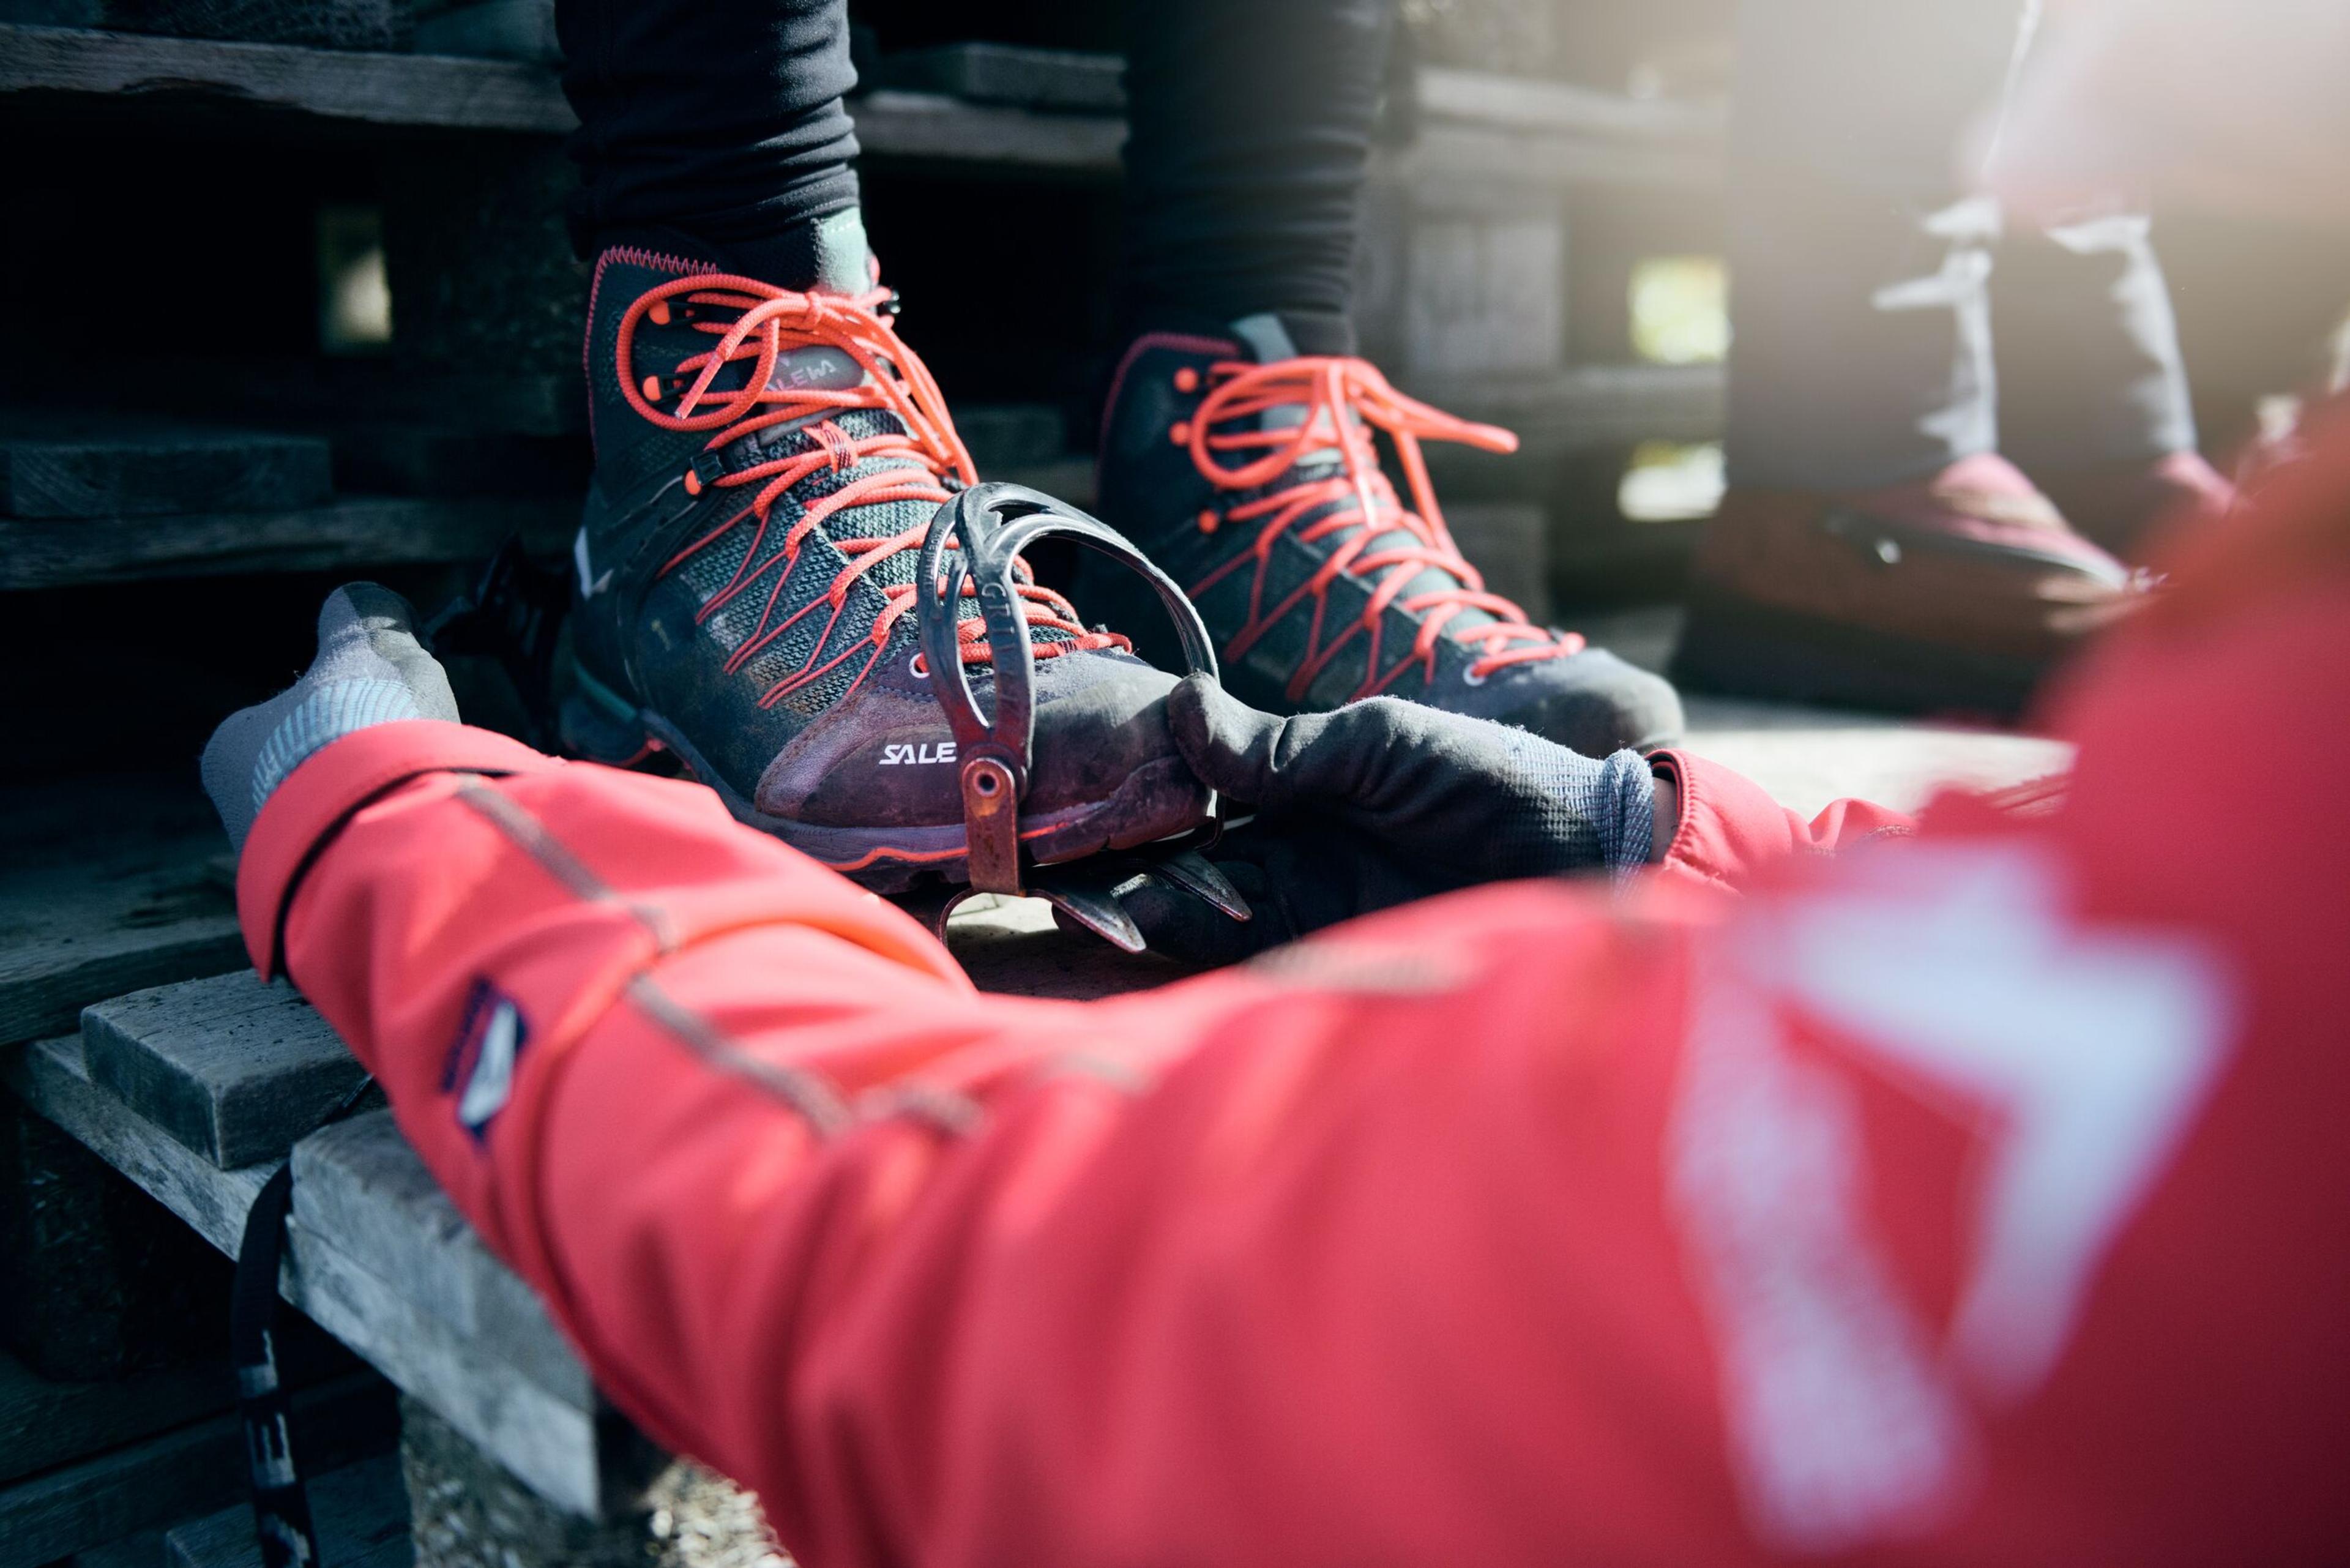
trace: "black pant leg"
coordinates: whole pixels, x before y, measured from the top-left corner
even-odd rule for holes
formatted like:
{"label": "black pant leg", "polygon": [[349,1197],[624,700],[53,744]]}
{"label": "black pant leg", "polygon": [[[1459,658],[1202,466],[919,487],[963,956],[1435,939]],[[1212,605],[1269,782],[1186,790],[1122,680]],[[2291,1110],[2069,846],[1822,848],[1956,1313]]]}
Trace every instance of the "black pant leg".
{"label": "black pant leg", "polygon": [[859,191],[851,161],[858,149],[841,98],[855,85],[845,0],[556,0],[556,24],[567,63],[563,86],[582,124],[570,143],[585,186],[575,210],[575,237],[584,252],[671,230],[737,256],[788,257],[816,220],[857,208]]}
{"label": "black pant leg", "polygon": [[1127,78],[1130,115],[1121,290],[1129,327],[1170,317],[1226,320],[1262,312],[1325,318],[1343,336],[1365,172],[1377,121],[1393,22],[1393,0],[1135,0]]}

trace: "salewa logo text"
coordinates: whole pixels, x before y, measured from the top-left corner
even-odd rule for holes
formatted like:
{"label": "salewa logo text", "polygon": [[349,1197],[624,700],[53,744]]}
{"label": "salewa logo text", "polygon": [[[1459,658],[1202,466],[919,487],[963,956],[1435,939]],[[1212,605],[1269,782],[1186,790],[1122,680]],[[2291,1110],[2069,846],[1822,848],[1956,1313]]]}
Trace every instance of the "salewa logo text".
{"label": "salewa logo text", "polygon": [[880,760],[880,765],[938,763],[953,763],[957,759],[957,749],[954,741],[938,743],[906,744],[902,743],[886,745]]}

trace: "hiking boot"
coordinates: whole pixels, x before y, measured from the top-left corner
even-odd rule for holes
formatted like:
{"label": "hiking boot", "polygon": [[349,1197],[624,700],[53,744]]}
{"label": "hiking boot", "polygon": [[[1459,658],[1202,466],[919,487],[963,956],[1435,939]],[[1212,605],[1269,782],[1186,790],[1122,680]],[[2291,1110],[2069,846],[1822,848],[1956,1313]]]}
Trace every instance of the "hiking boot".
{"label": "hiking boot", "polygon": [[2171,452],[2153,462],[2121,464],[2045,474],[2039,479],[2044,492],[2075,529],[2124,561],[2143,564],[2168,535],[2221,521],[2237,503],[2236,487],[2197,452]]}
{"label": "hiking boot", "polygon": [[1689,688],[1742,695],[1918,711],[2016,717],[2044,676],[2091,636],[2129,612],[2145,592],[2128,567],[2070,528],[2062,514],[2006,461],[1991,454],[1963,460],[1917,483],[1852,496],[1731,488],[1704,535],[1694,564],[1688,618],[1670,672]]}
{"label": "hiking boot", "polygon": [[[1249,704],[1275,713],[1326,710],[1383,693],[1518,726],[1591,756],[1669,743],[1681,729],[1681,710],[1671,686],[1566,632],[1533,625],[1512,601],[1486,590],[1445,529],[1418,443],[1440,438],[1506,452],[1516,445],[1509,432],[1456,419],[1395,391],[1371,364],[1352,357],[1297,355],[1279,317],[1261,315],[1232,324],[1229,337],[1155,333],[1136,340],[1119,367],[1105,414],[1099,489],[1101,512],[1190,593],[1214,639],[1226,688]],[[1134,590],[1097,572],[1078,578],[1088,604],[1135,604]],[[1382,471],[1373,432],[1386,432],[1409,483],[1409,507]]]}
{"label": "hiking boot", "polygon": [[[597,467],[575,551],[572,689],[562,708],[565,742],[584,755],[620,763],[665,748],[738,816],[881,891],[901,891],[927,873],[966,880],[965,829],[955,744],[918,646],[917,553],[938,507],[975,476],[931,374],[896,336],[889,291],[795,293],[677,255],[612,248],[596,264],[587,355]],[[1132,655],[1128,639],[1083,626],[1068,601],[1025,578],[1018,588],[1035,660],[1035,745],[1019,820],[1023,848],[1040,865],[1164,838],[1203,822],[1208,796],[1183,763],[1166,728],[1163,701],[1174,680]],[[992,708],[992,658],[974,595],[959,602],[959,654],[982,710]]]}

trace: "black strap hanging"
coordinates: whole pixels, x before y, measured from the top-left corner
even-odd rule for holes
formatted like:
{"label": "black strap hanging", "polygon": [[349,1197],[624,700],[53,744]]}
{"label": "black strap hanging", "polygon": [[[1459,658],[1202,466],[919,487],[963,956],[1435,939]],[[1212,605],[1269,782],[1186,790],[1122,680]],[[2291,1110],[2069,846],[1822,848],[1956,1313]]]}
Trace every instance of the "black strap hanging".
{"label": "black strap hanging", "polygon": [[[231,1317],[231,1356],[236,1373],[255,1526],[263,1568],[321,1568],[321,1556],[290,1429],[290,1394],[282,1381],[276,1357],[276,1331],[281,1308],[278,1284],[293,1196],[291,1157],[266,1180],[248,1211],[235,1262]],[[374,1080],[366,1076],[320,1125],[339,1120],[362,1103]]]}
{"label": "black strap hanging", "polygon": [[291,1158],[266,1181],[248,1213],[235,1266],[231,1326],[232,1355],[237,1376],[256,1532],[264,1568],[317,1568],[320,1559],[304,1485],[290,1440],[290,1397],[279,1376],[273,1334],[278,1309],[278,1279],[292,1193]]}

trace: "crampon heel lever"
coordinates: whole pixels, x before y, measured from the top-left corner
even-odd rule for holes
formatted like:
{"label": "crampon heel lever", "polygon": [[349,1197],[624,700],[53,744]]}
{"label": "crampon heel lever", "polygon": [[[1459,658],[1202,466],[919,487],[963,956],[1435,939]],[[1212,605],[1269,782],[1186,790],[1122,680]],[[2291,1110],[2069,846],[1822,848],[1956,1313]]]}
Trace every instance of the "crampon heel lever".
{"label": "crampon heel lever", "polygon": [[[1019,553],[1043,537],[1066,537],[1137,572],[1157,594],[1178,631],[1189,672],[1219,675],[1213,648],[1200,616],[1181,589],[1120,534],[1097,519],[1028,487],[994,482],[965,489],[938,510],[925,536],[918,569],[917,621],[930,682],[955,736],[966,831],[968,887],[948,898],[933,918],[941,934],[955,903],[980,892],[1045,897],[1077,922],[1128,951],[1142,951],[1144,938],[1118,904],[1114,890],[1147,864],[1240,920],[1250,918],[1245,901],[1196,849],[1201,839],[1173,840],[1155,864],[1139,851],[1118,857],[1097,870],[1055,872],[1039,884],[1024,885],[1018,814],[1033,761],[1035,665],[1018,590]],[[967,583],[977,600],[993,659],[993,712],[983,714],[963,670],[956,623]],[[961,556],[950,570],[946,552],[952,545]]]}

